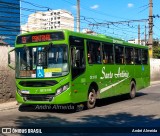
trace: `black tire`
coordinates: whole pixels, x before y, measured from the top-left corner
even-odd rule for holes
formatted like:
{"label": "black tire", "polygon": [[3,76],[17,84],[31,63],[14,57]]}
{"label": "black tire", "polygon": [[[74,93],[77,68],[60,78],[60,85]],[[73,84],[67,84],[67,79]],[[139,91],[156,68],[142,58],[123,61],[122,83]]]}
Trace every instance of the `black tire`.
{"label": "black tire", "polygon": [[130,97],[131,99],[135,98],[136,94],[136,85],[134,81],[131,81],[130,88]]}
{"label": "black tire", "polygon": [[87,105],[87,109],[91,109],[95,107],[96,101],[96,92],[94,88],[92,87],[91,86],[88,92],[88,97],[86,107]]}

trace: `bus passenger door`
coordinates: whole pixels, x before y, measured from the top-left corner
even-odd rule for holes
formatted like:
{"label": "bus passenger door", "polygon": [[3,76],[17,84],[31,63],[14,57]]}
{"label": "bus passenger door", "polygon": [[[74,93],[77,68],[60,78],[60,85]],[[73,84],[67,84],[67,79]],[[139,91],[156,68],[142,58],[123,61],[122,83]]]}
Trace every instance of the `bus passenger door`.
{"label": "bus passenger door", "polygon": [[86,67],[85,58],[84,43],[84,39],[76,37],[70,37],[70,45],[71,61],[71,68],[72,84],[72,91],[71,93],[72,97],[72,101],[76,103],[79,102],[84,101],[85,97],[85,92],[87,91],[85,91],[87,86],[85,86],[86,81],[85,72]]}

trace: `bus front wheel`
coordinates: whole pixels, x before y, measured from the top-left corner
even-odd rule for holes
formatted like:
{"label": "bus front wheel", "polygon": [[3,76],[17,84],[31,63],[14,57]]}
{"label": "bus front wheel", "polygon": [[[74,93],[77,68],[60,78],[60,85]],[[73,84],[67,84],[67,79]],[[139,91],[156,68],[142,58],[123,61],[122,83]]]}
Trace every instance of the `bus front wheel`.
{"label": "bus front wheel", "polygon": [[135,98],[136,94],[136,85],[134,81],[131,81],[130,90],[130,97],[131,99]]}
{"label": "bus front wheel", "polygon": [[89,90],[88,95],[87,105],[86,105],[88,109],[91,109],[95,107],[96,101],[96,92],[94,88],[92,86]]}

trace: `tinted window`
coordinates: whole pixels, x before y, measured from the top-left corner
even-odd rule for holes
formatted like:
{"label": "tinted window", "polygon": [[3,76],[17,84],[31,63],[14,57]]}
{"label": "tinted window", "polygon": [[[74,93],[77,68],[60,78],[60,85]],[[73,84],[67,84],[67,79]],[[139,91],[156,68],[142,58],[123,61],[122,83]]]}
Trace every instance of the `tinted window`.
{"label": "tinted window", "polygon": [[148,50],[146,50],[142,49],[142,64],[147,64],[148,62]]}
{"label": "tinted window", "polygon": [[71,57],[71,61],[72,75],[72,79],[76,78],[77,77],[83,73],[84,73],[85,69],[85,58],[84,43],[84,39],[77,37],[72,37],[71,35],[70,39],[70,43],[71,49],[70,47]]}
{"label": "tinted window", "polygon": [[135,64],[141,64],[141,49],[135,49]]}
{"label": "tinted window", "polygon": [[102,49],[103,57],[103,63],[106,63],[104,64],[109,63],[113,63],[114,62],[113,57],[113,44],[108,43],[104,43],[102,46],[103,51]]}
{"label": "tinted window", "polygon": [[88,41],[87,44],[88,58],[88,63],[93,64],[100,64],[101,62],[101,53],[100,49],[101,51],[100,43],[98,42]]}
{"label": "tinted window", "polygon": [[114,46],[115,52],[115,63],[120,64],[124,64],[124,47],[120,45],[116,45]]}
{"label": "tinted window", "polygon": [[134,52],[133,48],[129,47],[126,47],[125,50],[125,60],[126,64],[134,64]]}

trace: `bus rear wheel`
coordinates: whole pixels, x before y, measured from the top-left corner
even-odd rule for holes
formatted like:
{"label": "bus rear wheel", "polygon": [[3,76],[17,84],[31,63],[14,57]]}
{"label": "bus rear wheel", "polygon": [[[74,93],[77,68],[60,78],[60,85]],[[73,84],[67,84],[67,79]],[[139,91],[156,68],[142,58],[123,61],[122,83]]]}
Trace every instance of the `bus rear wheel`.
{"label": "bus rear wheel", "polygon": [[96,101],[96,92],[94,88],[92,86],[89,90],[88,95],[87,105],[86,105],[88,109],[91,109],[95,107]]}
{"label": "bus rear wheel", "polygon": [[136,94],[136,85],[134,81],[131,81],[130,90],[130,97],[131,99],[135,98]]}

